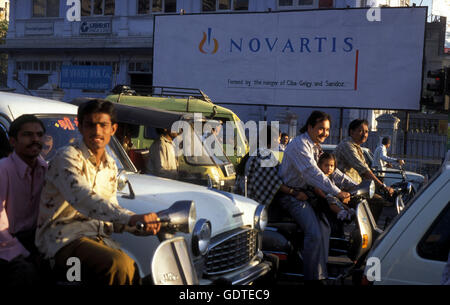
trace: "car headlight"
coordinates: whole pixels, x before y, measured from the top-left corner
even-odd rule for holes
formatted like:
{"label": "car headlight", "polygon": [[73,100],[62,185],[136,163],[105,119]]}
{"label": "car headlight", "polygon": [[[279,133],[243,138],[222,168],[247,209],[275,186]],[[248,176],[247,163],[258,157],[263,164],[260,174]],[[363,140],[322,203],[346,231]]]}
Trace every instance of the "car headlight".
{"label": "car headlight", "polygon": [[266,207],[263,205],[259,205],[256,210],[254,216],[254,225],[257,230],[263,231],[265,228],[268,222],[268,216]]}
{"label": "car headlight", "polygon": [[197,221],[194,228],[192,238],[192,248],[194,256],[206,255],[210,241],[211,235],[211,223],[207,220],[202,218]]}

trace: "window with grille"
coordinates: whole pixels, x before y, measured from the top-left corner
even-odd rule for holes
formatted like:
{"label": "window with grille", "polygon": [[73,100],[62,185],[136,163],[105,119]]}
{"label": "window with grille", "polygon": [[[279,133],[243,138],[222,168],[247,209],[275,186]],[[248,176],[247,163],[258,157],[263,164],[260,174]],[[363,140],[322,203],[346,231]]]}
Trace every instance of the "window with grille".
{"label": "window with grille", "polygon": [[60,0],[33,0],[33,17],[59,17]]}
{"label": "window with grille", "polygon": [[81,16],[89,16],[114,15],[115,5],[115,1],[113,0],[82,0],[81,3]]}
{"label": "window with grille", "polygon": [[[309,7],[307,8],[314,7],[318,7],[318,0],[278,0],[278,8],[282,10],[289,9],[299,9]],[[327,1],[325,5],[329,6],[329,1]]]}
{"label": "window with grille", "polygon": [[143,62],[138,61],[134,62],[135,61],[130,61],[128,67],[128,72],[143,72],[150,73],[151,71],[151,62],[149,61],[141,61]]}
{"label": "window with grille", "polygon": [[119,72],[119,62],[105,61],[72,61],[72,65],[77,66],[112,66],[112,70],[113,74]]}
{"label": "window with grille", "polygon": [[162,13],[169,13],[176,12],[176,0],[138,0],[138,14]]}
{"label": "window with grille", "polygon": [[248,0],[202,0],[202,12],[229,11],[233,10],[235,11],[244,10],[248,10]]}
{"label": "window with grille", "polygon": [[63,62],[59,61],[17,61],[16,64],[16,70],[37,71],[45,71],[47,72],[60,71],[61,63]]}
{"label": "window with grille", "polygon": [[39,89],[39,88],[48,83],[49,79],[49,75],[47,74],[28,74],[28,89],[35,90]]}

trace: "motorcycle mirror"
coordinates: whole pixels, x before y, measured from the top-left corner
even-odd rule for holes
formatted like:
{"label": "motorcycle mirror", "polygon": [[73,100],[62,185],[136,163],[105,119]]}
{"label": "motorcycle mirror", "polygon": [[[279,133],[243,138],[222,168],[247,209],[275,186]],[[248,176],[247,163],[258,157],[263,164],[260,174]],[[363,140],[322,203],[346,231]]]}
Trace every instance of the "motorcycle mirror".
{"label": "motorcycle mirror", "polygon": [[368,196],[368,198],[372,198],[374,196],[375,192],[375,184],[373,180],[364,180],[350,192],[351,196]]}
{"label": "motorcycle mirror", "polygon": [[117,181],[117,189],[118,191],[122,191],[126,186],[128,180],[126,174],[124,170],[120,170],[118,174]]}
{"label": "motorcycle mirror", "polygon": [[403,210],[405,206],[401,195],[398,195],[395,200],[396,207],[398,215]]}
{"label": "motorcycle mirror", "polygon": [[196,210],[194,201],[184,200],[182,201],[178,201],[171,205],[168,209],[160,211],[157,214],[161,221],[162,227],[166,227],[171,230],[178,231],[185,233],[191,233],[195,224],[196,216]]}
{"label": "motorcycle mirror", "polygon": [[408,193],[411,193],[413,189],[413,188],[412,184],[408,182],[407,185],[407,187],[406,188]]}

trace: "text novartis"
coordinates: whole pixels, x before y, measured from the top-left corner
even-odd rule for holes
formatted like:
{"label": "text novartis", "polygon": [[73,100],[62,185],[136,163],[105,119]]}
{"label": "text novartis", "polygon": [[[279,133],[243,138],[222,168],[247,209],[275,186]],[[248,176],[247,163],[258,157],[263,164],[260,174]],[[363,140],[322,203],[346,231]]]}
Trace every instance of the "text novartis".
{"label": "text novartis", "polygon": [[236,53],[249,51],[254,53],[261,52],[270,52],[294,53],[298,52],[303,53],[320,53],[324,52],[329,53],[345,52],[347,53],[353,51],[353,38],[351,37],[340,38],[334,37],[317,36],[315,37],[302,37],[296,38],[280,39],[277,37],[267,37],[263,38],[259,37],[254,37],[249,39],[243,38],[230,38],[229,47],[229,53]]}

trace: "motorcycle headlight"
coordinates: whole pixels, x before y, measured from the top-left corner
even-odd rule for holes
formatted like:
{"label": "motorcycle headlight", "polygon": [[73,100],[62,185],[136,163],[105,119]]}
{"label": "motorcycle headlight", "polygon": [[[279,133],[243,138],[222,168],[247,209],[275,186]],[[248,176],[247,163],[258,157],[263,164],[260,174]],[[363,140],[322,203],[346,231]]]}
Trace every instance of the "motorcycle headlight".
{"label": "motorcycle headlight", "polygon": [[210,241],[211,235],[211,223],[207,220],[202,218],[197,221],[194,228],[192,238],[192,248],[194,256],[205,255],[207,252]]}
{"label": "motorcycle headlight", "polygon": [[375,182],[372,180],[369,187],[369,198],[372,198],[374,196],[375,192]]}
{"label": "motorcycle headlight", "polygon": [[259,205],[256,210],[255,212],[254,219],[254,225],[257,230],[263,231],[265,228],[268,222],[268,216],[266,207],[263,205]]}

